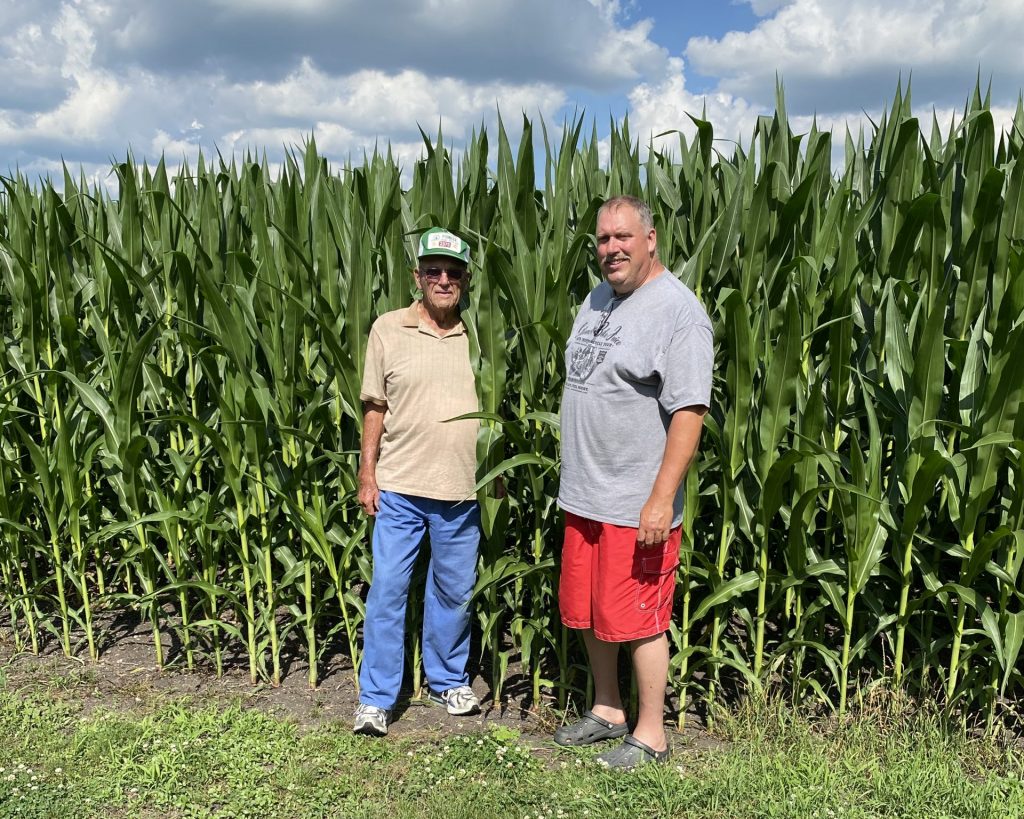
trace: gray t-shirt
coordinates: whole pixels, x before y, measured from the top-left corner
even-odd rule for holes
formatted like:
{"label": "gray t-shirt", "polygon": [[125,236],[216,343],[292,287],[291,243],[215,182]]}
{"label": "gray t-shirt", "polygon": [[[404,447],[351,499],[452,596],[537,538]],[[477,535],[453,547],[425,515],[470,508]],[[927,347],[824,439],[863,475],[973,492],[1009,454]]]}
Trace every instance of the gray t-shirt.
{"label": "gray t-shirt", "polygon": [[[626,296],[618,297],[606,281],[591,292],[576,317],[566,351],[566,378],[561,407],[562,467],[558,503],[561,508],[590,520],[637,528],[642,507],[647,500],[661,464],[671,415],[685,406],[710,406],[713,353],[712,329],[709,317],[692,291],[669,272],[665,271]],[[682,520],[682,491],[674,501],[673,527]]]}

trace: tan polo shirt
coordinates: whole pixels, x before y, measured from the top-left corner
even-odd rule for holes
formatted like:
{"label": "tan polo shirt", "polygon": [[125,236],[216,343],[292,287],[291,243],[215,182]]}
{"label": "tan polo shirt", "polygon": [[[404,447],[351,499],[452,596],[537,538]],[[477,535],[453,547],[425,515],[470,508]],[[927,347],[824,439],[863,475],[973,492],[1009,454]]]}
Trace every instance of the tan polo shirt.
{"label": "tan polo shirt", "polygon": [[370,330],[360,400],[387,404],[376,476],[378,489],[440,500],[461,500],[474,497],[476,466],[476,444],[479,419],[443,423],[447,419],[479,410],[465,326],[461,323],[442,337],[421,321],[416,301],[411,306],[380,315]]}

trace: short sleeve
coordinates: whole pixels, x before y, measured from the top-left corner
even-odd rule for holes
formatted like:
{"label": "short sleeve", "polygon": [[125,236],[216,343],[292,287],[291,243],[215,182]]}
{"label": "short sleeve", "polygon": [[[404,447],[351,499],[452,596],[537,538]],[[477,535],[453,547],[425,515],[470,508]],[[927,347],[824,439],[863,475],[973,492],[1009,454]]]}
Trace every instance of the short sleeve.
{"label": "short sleeve", "polygon": [[384,379],[384,350],[378,329],[375,325],[371,330],[366,351],[364,369],[360,395],[360,400],[383,404],[387,404]]}
{"label": "short sleeve", "polygon": [[692,323],[679,328],[675,331],[665,352],[661,366],[662,380],[658,400],[664,411],[669,414],[689,406],[710,407],[713,360],[713,335],[709,325],[702,323]]}

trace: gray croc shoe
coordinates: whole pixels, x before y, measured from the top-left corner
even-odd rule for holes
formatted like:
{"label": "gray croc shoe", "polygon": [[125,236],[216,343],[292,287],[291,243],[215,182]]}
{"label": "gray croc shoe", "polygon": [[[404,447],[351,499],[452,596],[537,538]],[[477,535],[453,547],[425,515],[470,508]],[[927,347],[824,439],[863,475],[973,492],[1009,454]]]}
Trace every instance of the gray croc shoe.
{"label": "gray croc shoe", "polygon": [[617,738],[627,735],[628,727],[626,723],[611,723],[597,716],[588,709],[578,721],[561,727],[554,733],[554,740],[556,744],[569,747],[587,745],[603,740]]}
{"label": "gray croc shoe", "polygon": [[644,743],[636,739],[631,735],[627,735],[621,745],[597,755],[595,759],[599,764],[610,769],[623,770],[631,770],[647,763],[665,763],[671,756],[671,746],[662,751],[656,751]]}

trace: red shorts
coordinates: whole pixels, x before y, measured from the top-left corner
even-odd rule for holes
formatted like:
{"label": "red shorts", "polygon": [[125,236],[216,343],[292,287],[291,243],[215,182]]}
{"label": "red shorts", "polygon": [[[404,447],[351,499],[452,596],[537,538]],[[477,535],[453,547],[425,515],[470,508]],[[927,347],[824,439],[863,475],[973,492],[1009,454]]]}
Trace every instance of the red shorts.
{"label": "red shorts", "polygon": [[681,526],[673,527],[666,542],[645,549],[637,543],[637,529],[594,521],[567,512],[559,589],[561,621],[568,627],[576,629],[593,629],[595,636],[606,642],[624,642],[654,636],[667,630],[670,622],[681,538]]}

